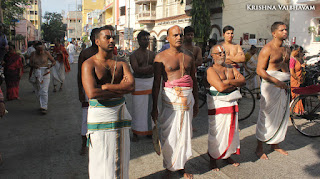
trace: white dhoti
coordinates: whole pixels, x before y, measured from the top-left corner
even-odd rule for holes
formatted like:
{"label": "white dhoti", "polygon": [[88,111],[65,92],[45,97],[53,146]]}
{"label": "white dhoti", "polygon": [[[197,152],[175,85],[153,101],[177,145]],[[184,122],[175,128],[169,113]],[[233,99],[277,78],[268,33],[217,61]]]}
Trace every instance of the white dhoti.
{"label": "white dhoti", "polygon": [[[290,90],[277,87],[273,84],[263,80],[261,84],[261,91],[260,108],[259,115],[256,128],[256,136],[259,141],[265,142],[268,144],[277,144],[281,142],[285,139],[289,118],[289,110],[290,94]],[[281,81],[290,83],[290,75],[291,74],[277,71],[266,71],[269,75],[276,78]]]}
{"label": "white dhoti", "polygon": [[229,102],[219,99],[223,98],[230,93],[218,93],[214,87],[210,87],[210,94],[207,94],[208,116],[209,125],[208,138],[208,152],[210,157],[214,159],[225,159],[229,158],[233,154],[240,154],[240,143],[238,125],[238,107],[237,100]]}
{"label": "white dhoti", "polygon": [[74,52],[69,52],[69,62],[70,64],[74,62],[74,54],[75,56]]}
{"label": "white dhoti", "polygon": [[63,62],[59,63],[61,62],[56,61],[56,62],[55,66],[53,66],[51,71],[53,78],[53,83],[54,85],[58,85],[59,83],[63,84],[65,79],[65,67]]}
{"label": "white dhoti", "polygon": [[191,141],[192,135],[192,124],[193,112],[194,98],[192,92],[192,88],[188,87],[176,87],[172,88],[164,87],[162,94],[162,105],[161,114],[159,118],[161,134],[160,136],[162,149],[163,159],[164,157],[163,165],[167,170],[174,171],[184,169],[185,164],[192,155]]}
{"label": "white dhoti", "polygon": [[125,98],[115,99],[100,101],[92,99],[89,101],[88,118],[88,131],[87,133],[89,149],[89,178],[94,179],[102,179],[121,178],[128,179],[129,177],[130,144],[130,136],[129,131],[131,124],[131,118],[125,105]]}
{"label": "white dhoti", "polygon": [[40,108],[47,110],[48,108],[48,92],[50,81],[50,69],[47,67],[41,67],[37,69],[34,69],[30,78],[30,82],[33,84],[35,91],[36,94],[39,99],[40,104]]}
{"label": "white dhoti", "polygon": [[151,119],[151,115],[152,99],[151,95],[152,91],[153,81],[154,77],[150,78],[135,78],[135,92],[132,93],[132,109],[133,107],[132,114],[132,132],[136,134],[143,135],[152,135],[152,128],[153,122]]}

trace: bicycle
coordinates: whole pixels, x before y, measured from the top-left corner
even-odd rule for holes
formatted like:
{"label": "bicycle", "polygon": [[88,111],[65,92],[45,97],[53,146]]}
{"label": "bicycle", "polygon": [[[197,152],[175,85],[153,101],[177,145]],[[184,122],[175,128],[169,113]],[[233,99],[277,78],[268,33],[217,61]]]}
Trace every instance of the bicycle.
{"label": "bicycle", "polygon": [[[291,121],[296,130],[297,130],[302,134],[306,136],[313,137],[319,137],[320,135],[320,86],[319,84],[317,85],[312,85],[310,86],[297,88],[292,91],[295,93],[300,95],[295,98],[294,98],[290,104],[290,115]],[[298,111],[300,112],[295,111],[296,107],[300,104],[301,106],[301,102],[304,109],[304,111]]]}
{"label": "bicycle", "polygon": [[[250,90],[246,87],[241,87],[240,90],[240,92],[242,96],[242,98],[238,100],[238,105],[239,109],[238,120],[241,121],[246,119],[250,117],[254,111],[255,107],[255,100],[254,95],[251,90]],[[205,85],[205,83],[207,83],[205,79],[205,75],[206,67],[202,66],[199,66],[197,70],[198,93],[199,103],[199,108],[201,108],[206,104],[207,100],[207,94],[208,90]]]}

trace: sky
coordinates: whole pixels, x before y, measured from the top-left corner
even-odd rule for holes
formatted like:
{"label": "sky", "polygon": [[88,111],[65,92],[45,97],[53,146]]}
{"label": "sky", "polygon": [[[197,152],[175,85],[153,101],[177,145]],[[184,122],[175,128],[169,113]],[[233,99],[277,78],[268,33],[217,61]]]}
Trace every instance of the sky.
{"label": "sky", "polygon": [[46,11],[50,12],[54,12],[61,13],[62,10],[64,10],[66,14],[68,10],[75,10],[76,5],[75,7],[76,1],[77,1],[77,4],[81,4],[81,0],[46,0],[42,0],[42,15],[44,15]]}

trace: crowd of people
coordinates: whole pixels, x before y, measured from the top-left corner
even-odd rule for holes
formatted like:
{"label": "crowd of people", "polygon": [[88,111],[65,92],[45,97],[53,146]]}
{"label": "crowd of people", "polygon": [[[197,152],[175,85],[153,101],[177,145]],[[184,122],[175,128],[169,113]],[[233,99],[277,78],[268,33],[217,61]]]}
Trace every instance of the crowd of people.
{"label": "crowd of people", "polygon": [[[234,154],[240,154],[240,144],[238,122],[238,114],[239,110],[237,100],[242,97],[238,89],[246,83],[245,77],[240,72],[240,65],[245,67],[245,75],[251,75],[250,89],[257,88],[261,85],[260,108],[256,131],[257,142],[256,155],[262,159],[269,159],[263,149],[263,143],[269,144],[273,150],[277,151],[284,155],[289,154],[277,145],[285,139],[289,118],[290,86],[290,79],[298,81],[297,87],[301,82],[300,62],[297,58],[300,48],[289,49],[283,45],[283,41],[288,37],[287,26],[281,22],[275,22],[271,27],[273,39],[262,48],[258,55],[256,46],[252,46],[246,55],[240,45],[233,42],[234,27],[226,26],[223,30],[224,41],[220,43],[212,42],[207,57],[203,58],[201,49],[193,45],[194,29],[189,26],[183,29],[176,25],[168,29],[167,34],[168,45],[164,46],[160,53],[156,54],[148,49],[150,33],[142,30],[137,36],[139,48],[130,55],[130,64],[132,73],[128,64],[113,53],[115,45],[114,30],[112,26],[107,26],[91,31],[92,47],[86,49],[81,52],[78,65],[78,78],[79,98],[82,103],[83,111],[82,143],[81,154],[85,155],[87,151],[85,144],[89,146],[89,178],[113,178],[118,177],[129,178],[130,142],[129,128],[132,127],[132,142],[138,142],[140,136],[153,136],[156,152],[160,155],[156,136],[160,136],[161,150],[163,157],[163,165],[169,177],[172,171],[179,171],[184,178],[194,178],[185,169],[185,164],[192,155],[191,142],[193,129],[191,120],[198,115],[198,88],[196,78],[196,68],[204,62],[210,64],[206,72],[209,91],[207,97],[209,130],[208,135],[208,154],[211,160],[211,166],[214,171],[219,171],[217,160],[222,159],[237,167],[239,163],[230,157]],[[127,111],[124,94],[132,94],[132,110],[131,114]],[[160,130],[154,130],[154,126],[158,126]]]}
{"label": "crowd of people", "polygon": [[[209,63],[205,76],[208,86],[207,102],[208,108],[208,152],[211,168],[215,171],[219,170],[216,160],[223,159],[236,167],[241,164],[231,158],[232,154],[240,154],[240,143],[238,121],[238,114],[239,110],[237,100],[242,97],[238,88],[247,84],[249,89],[261,88],[261,93],[256,97],[260,99],[260,110],[256,130],[257,145],[256,156],[262,159],[269,159],[263,149],[263,143],[270,144],[272,149],[284,155],[289,155],[286,151],[280,148],[278,144],[285,139],[289,119],[290,81],[292,87],[299,87],[303,81],[303,74],[302,47],[296,45],[289,49],[283,46],[283,41],[288,37],[287,26],[282,22],[276,22],[270,27],[273,39],[262,48],[259,53],[257,47],[252,46],[246,55],[240,45],[233,42],[234,30],[232,26],[223,27],[223,36],[224,40],[217,44],[217,41],[211,40],[208,49],[203,58],[201,49],[193,44],[194,30],[191,26],[183,28],[176,25],[167,30],[167,39],[169,43],[158,53],[148,50],[150,33],[143,30],[136,36],[140,47],[130,55],[130,64],[115,54],[115,37],[114,28],[109,25],[92,30],[90,38],[92,42],[92,46],[81,51],[78,61],[78,80],[79,99],[82,105],[82,126],[81,133],[82,143],[80,154],[89,156],[89,178],[129,178],[130,141],[137,142],[141,136],[153,136],[155,148],[158,140],[155,136],[160,136],[161,150],[163,157],[163,165],[166,170],[166,175],[170,176],[172,172],[177,171],[185,178],[193,178],[193,175],[185,170],[185,164],[192,155],[191,141],[193,130],[192,121],[198,114],[198,86],[196,78],[197,67],[204,63]],[[66,49],[57,38],[52,54],[45,50],[43,42],[35,42],[28,50],[26,58],[30,64],[29,81],[32,83],[40,104],[40,111],[46,115],[48,108],[48,93],[50,81],[50,73],[52,73],[54,87],[53,91],[57,93],[57,85],[62,91],[65,76],[70,70],[70,63],[73,63],[76,49],[72,42]],[[7,100],[19,99],[19,84],[23,67],[21,57],[15,53],[14,45],[2,45],[5,40],[0,34],[0,50],[9,50],[3,58],[5,69],[7,92]],[[132,94],[132,109],[130,114],[126,107],[125,94]],[[4,115],[3,99],[0,94],[0,116]],[[302,103],[297,109],[302,114],[304,110]],[[244,66],[244,75],[240,73],[240,66]],[[130,128],[134,136],[130,140]],[[154,126],[158,126],[160,130],[153,130]],[[247,75],[251,76],[246,80]]]}

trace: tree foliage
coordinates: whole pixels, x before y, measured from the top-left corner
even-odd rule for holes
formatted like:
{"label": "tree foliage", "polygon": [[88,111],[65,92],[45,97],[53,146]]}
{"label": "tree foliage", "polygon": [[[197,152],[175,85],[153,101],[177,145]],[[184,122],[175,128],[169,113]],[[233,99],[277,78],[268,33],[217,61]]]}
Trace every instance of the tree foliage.
{"label": "tree foliage", "polygon": [[45,22],[43,23],[41,27],[43,31],[43,37],[45,41],[53,42],[55,38],[62,39],[64,38],[66,30],[66,26],[62,21],[63,18],[61,14],[60,13],[56,13],[46,12],[44,16],[44,18]]}
{"label": "tree foliage", "polygon": [[[210,34],[211,28],[210,16],[211,16],[210,12],[210,8],[223,6],[223,0],[192,0],[191,4],[192,4],[191,16],[192,16],[191,22],[191,26],[194,27],[196,40],[200,41],[205,42],[208,40]],[[182,3],[185,1],[181,0],[180,2]]]}
{"label": "tree foliage", "polygon": [[22,16],[26,6],[29,4],[28,1],[29,0],[1,0],[1,7],[3,11],[3,15],[4,21],[3,23],[8,26],[9,26],[11,22],[15,19],[20,19]]}

